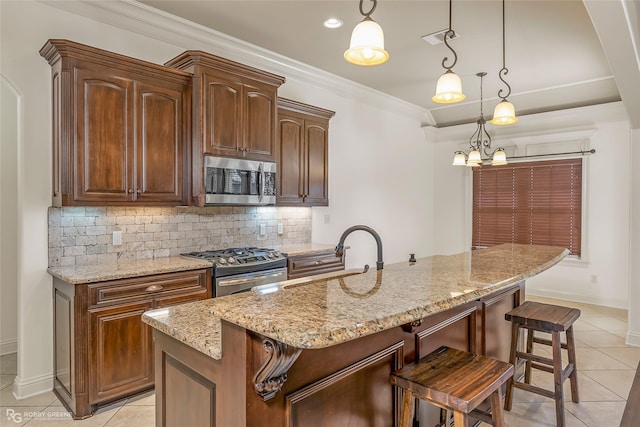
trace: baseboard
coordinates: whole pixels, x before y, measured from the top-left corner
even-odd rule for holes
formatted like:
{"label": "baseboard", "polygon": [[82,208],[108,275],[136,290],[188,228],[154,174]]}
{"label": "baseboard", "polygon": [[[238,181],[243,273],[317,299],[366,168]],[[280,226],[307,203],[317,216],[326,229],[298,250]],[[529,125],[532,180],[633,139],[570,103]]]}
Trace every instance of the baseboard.
{"label": "baseboard", "polygon": [[15,378],[13,386],[13,394],[16,399],[22,399],[41,394],[53,390],[53,374],[47,374],[41,376],[32,378],[27,380],[23,380],[18,377]]}
{"label": "baseboard", "polygon": [[537,296],[584,303],[601,306],[623,309],[628,311],[628,303],[626,300],[618,299],[606,299],[599,297],[595,297],[584,295],[578,295],[571,293],[560,292],[551,290],[541,289],[534,289],[526,287],[526,295]]}
{"label": "baseboard", "polygon": [[626,340],[626,344],[629,345],[633,346],[640,347],[640,333],[636,332],[628,331],[627,334]]}
{"label": "baseboard", "polygon": [[10,340],[5,340],[0,342],[0,356],[3,355],[17,352],[17,339],[12,339]]}

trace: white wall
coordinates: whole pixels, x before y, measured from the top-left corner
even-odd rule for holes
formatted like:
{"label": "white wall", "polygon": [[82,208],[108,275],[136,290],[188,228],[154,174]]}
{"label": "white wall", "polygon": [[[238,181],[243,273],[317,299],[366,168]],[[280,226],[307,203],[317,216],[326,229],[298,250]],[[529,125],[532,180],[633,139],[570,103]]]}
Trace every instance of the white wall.
{"label": "white wall", "polygon": [[[343,81],[295,63],[280,64],[287,60],[260,50],[256,56],[251,47],[240,47],[219,35],[160,16],[149,18],[147,12],[135,5],[117,2],[97,2],[90,4],[71,2],[53,2],[54,7],[40,2],[20,1],[0,1],[1,72],[23,94],[24,106],[23,138],[19,148],[22,174],[18,184],[22,191],[18,214],[22,222],[16,225],[19,233],[18,298],[18,374],[14,386],[14,394],[21,397],[50,389],[52,384],[52,303],[51,280],[47,273],[47,209],[50,204],[51,170],[51,122],[50,67],[37,53],[48,38],[65,38],[157,63],[162,63],[187,49],[201,49],[284,75],[289,80],[282,88],[280,95],[337,111],[330,125],[330,208],[314,210],[314,240],[321,242],[336,242],[343,230],[356,222],[371,225],[379,231],[385,245],[385,260],[390,261],[405,259],[410,252],[429,256],[433,221],[431,203],[432,198],[431,149],[420,129],[421,111],[377,94],[370,95],[378,107],[357,99],[368,99],[365,89],[351,88]],[[351,247],[349,262],[358,265],[375,262],[372,238],[354,235],[347,241]],[[128,8],[126,15],[113,12],[112,8]],[[324,224],[325,215],[329,215],[330,224]],[[72,8],[73,14],[58,8]]]}
{"label": "white wall", "polygon": [[633,345],[640,346],[640,306],[637,301],[640,301],[640,193],[640,168],[636,165],[640,164],[640,129],[633,129],[631,135],[631,154],[629,163],[636,166],[631,168],[632,173],[631,177],[632,181],[630,194],[630,198],[632,202],[630,212],[631,219],[630,234],[630,242],[629,261],[630,265],[629,284],[629,328],[627,336],[627,343]]}
{"label": "white wall", "polygon": [[0,217],[0,355],[15,352],[17,348],[17,260],[17,228],[18,216],[17,199],[18,157],[17,153],[19,105],[19,95],[14,92],[10,84],[0,76]]}
{"label": "white wall", "polygon": [[[516,144],[520,155],[525,154],[521,146],[551,141],[549,148],[564,141],[585,138],[597,153],[587,158],[587,196],[585,232],[587,260],[580,262],[565,260],[553,268],[527,281],[527,293],[628,309],[629,244],[631,172],[629,158],[631,144],[629,122],[624,120],[625,114],[620,102],[605,105],[522,117],[517,125],[502,129],[489,128],[489,132],[495,136],[493,146]],[[435,227],[437,237],[434,253],[455,253],[470,247],[470,199],[470,172],[467,168],[450,166],[454,151],[461,148],[474,128],[466,125],[451,129],[438,130],[434,168],[438,178],[434,204],[443,208],[436,210]]]}

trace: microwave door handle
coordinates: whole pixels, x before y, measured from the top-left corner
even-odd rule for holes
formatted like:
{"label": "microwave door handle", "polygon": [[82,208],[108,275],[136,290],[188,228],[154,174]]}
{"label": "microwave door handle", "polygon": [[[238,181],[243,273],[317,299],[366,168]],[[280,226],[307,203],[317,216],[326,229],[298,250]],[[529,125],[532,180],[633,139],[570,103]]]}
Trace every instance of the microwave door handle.
{"label": "microwave door handle", "polygon": [[264,180],[265,176],[264,175],[263,165],[262,161],[259,165],[258,170],[260,178],[259,181],[259,201],[262,202],[264,194],[265,185],[264,184]]}

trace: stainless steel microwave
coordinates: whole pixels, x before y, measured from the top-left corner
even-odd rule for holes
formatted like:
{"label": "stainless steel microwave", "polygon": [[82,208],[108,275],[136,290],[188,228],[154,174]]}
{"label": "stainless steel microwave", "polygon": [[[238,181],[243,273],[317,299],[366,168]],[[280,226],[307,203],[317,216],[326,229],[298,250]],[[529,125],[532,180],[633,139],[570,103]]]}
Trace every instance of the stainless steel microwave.
{"label": "stainless steel microwave", "polygon": [[270,162],[209,156],[204,156],[205,205],[274,205],[276,201],[276,163]]}

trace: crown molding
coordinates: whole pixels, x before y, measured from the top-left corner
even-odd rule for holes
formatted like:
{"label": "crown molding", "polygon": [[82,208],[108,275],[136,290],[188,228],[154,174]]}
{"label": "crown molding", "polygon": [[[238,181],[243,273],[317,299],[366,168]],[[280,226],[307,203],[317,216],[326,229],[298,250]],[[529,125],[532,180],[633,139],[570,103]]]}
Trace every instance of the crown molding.
{"label": "crown molding", "polygon": [[209,28],[178,17],[133,0],[103,1],[60,1],[42,0],[41,2],[58,9],[142,35],[185,49],[198,49],[273,73],[283,75],[287,78],[328,91],[342,97],[355,99],[401,115],[411,117],[425,125],[434,125],[435,121],[428,110],[339,76],[246,42]]}

